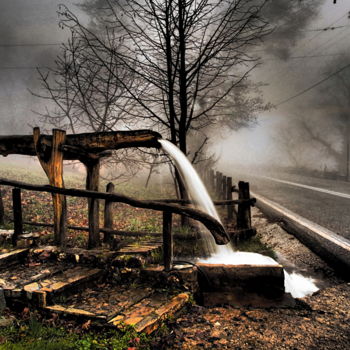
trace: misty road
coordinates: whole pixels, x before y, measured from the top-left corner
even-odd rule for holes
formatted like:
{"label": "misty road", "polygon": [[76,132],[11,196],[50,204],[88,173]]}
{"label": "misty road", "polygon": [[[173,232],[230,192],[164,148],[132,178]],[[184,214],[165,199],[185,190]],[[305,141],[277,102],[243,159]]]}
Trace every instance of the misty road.
{"label": "misty road", "polygon": [[258,177],[254,176],[245,176],[250,181],[251,190],[257,194],[265,197],[279,204],[293,212],[350,240],[350,183],[345,182],[314,178],[297,175],[278,174],[278,176],[264,176]]}

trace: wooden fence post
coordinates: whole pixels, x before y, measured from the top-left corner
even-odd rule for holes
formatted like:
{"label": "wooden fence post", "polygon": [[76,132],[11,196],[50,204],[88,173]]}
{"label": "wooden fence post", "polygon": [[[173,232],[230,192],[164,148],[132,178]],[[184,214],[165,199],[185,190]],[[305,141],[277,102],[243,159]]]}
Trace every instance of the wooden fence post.
{"label": "wooden fence post", "polygon": [[[228,200],[232,200],[232,177],[227,177],[226,190],[226,199]],[[233,220],[233,204],[229,204],[228,206],[227,204],[227,218],[228,222],[232,222]]]}
{"label": "wooden fence post", "polygon": [[215,190],[216,194],[216,198],[219,199],[220,199],[220,195],[222,191],[222,173],[217,171],[216,174],[216,188]]}
{"label": "wooden fence post", "polygon": [[242,200],[246,200],[238,205],[237,225],[237,229],[240,230],[251,230],[251,219],[250,204],[248,201],[250,198],[249,182],[240,181],[238,185],[239,187],[239,199]]}
{"label": "wooden fence post", "polygon": [[[50,185],[57,187],[64,188],[63,171],[63,152],[62,148],[66,139],[66,131],[53,128],[52,145],[50,152],[48,152],[47,145],[41,141],[40,129],[37,127],[33,129],[33,137],[36,153],[41,165],[45,172],[49,180]],[[54,229],[55,243],[61,246],[65,246],[66,242],[66,218],[67,214],[66,203],[66,196],[59,194],[52,194],[54,213]]]}
{"label": "wooden fence post", "polygon": [[4,206],[3,201],[1,187],[0,189],[0,225],[4,225]]}
{"label": "wooden fence post", "polygon": [[172,213],[168,211],[164,211],[163,214],[163,257],[164,267],[165,271],[169,271],[172,267],[173,253],[173,247],[172,226]]}
{"label": "wooden fence post", "polygon": [[12,245],[15,246],[17,245],[18,236],[22,234],[23,234],[23,222],[22,215],[21,194],[21,189],[19,188],[13,188],[12,191],[13,210],[14,230],[12,237]]}
{"label": "wooden fence post", "polygon": [[222,183],[221,194],[220,199],[225,200],[226,198],[226,192],[227,178],[228,177],[224,176],[222,178]]}
{"label": "wooden fence post", "polygon": [[215,174],[213,169],[210,169],[209,172],[209,188],[211,192],[214,192],[215,190]]}
{"label": "wooden fence post", "polygon": [[[104,215],[104,228],[111,229],[113,229],[113,202],[109,201],[110,200],[105,200]],[[114,184],[110,182],[110,183],[107,184],[106,191],[108,193],[113,193],[115,188]],[[110,237],[111,239],[110,233],[105,232],[104,235],[104,242],[106,243],[110,242]]]}
{"label": "wooden fence post", "polygon": [[[100,246],[99,223],[99,199],[93,198],[88,198],[88,212],[89,230],[88,249],[91,249]],[[99,187],[99,181],[100,159],[85,159],[84,164],[87,170],[86,185],[86,190],[98,191]]]}

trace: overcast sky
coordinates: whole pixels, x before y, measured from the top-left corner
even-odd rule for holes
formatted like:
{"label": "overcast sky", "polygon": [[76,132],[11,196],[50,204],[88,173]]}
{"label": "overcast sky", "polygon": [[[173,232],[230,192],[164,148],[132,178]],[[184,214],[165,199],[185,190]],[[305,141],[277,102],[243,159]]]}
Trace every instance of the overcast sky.
{"label": "overcast sky", "polygon": [[30,129],[29,125],[35,124],[35,116],[32,110],[41,110],[40,101],[31,95],[28,89],[34,90],[38,88],[38,74],[34,67],[41,67],[52,66],[54,59],[58,52],[60,43],[66,41],[67,33],[58,27],[57,9],[59,4],[65,4],[82,15],[74,5],[79,0],[0,0],[0,113],[1,123],[0,134],[29,133]]}

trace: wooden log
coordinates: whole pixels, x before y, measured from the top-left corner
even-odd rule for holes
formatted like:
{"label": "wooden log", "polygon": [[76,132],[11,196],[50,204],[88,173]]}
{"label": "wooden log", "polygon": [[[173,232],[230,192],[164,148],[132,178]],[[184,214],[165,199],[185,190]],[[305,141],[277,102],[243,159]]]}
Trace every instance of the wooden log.
{"label": "wooden log", "polygon": [[[226,200],[231,201],[232,199],[232,177],[227,177],[226,188]],[[228,222],[232,222],[233,220],[233,206],[232,204],[228,204],[226,208],[227,208],[227,218]]]}
{"label": "wooden log", "polygon": [[[88,212],[89,230],[88,249],[91,249],[100,246],[99,225],[99,198],[88,198]],[[99,187],[99,177],[100,163],[99,159],[92,159],[88,160],[83,160],[87,170],[86,185],[86,189],[93,191],[98,191]]]}
{"label": "wooden log", "polygon": [[[108,229],[112,230],[113,228],[113,202],[109,201],[110,200],[105,200],[104,215],[104,229]],[[106,191],[108,193],[113,193],[115,188],[114,184],[110,182],[110,183],[107,184]],[[110,242],[111,235],[110,235],[107,230],[104,235],[104,241],[105,243]]]}
{"label": "wooden log", "polygon": [[23,234],[23,225],[22,212],[21,193],[21,189],[19,188],[13,188],[12,190],[13,212],[14,228],[14,232],[12,236],[12,245],[15,246],[17,245],[18,236]]}
{"label": "wooden log", "polygon": [[4,207],[2,193],[1,187],[0,189],[0,225],[4,225],[4,220],[5,222],[4,218],[5,216]]}
{"label": "wooden log", "polygon": [[170,271],[172,267],[173,255],[173,247],[172,226],[172,213],[169,211],[164,211],[163,214],[163,257],[164,267],[165,271]]}
{"label": "wooden log", "polygon": [[[40,163],[46,174],[49,180],[50,185],[55,187],[64,188],[63,171],[63,152],[60,150],[66,139],[66,134],[64,130],[53,129],[52,142],[50,149],[47,147],[40,134],[40,128],[33,128],[33,137],[36,153],[39,159]],[[66,242],[66,219],[67,215],[66,206],[66,199],[64,195],[54,193],[52,194],[54,214],[54,231],[55,243],[61,246],[65,246]]]}
{"label": "wooden log", "polygon": [[[240,230],[247,230],[251,229],[251,219],[250,204],[246,201],[244,201],[238,205],[237,224],[237,229]],[[249,182],[240,181],[238,185],[239,187],[239,199],[246,200],[250,198]]]}
{"label": "wooden log", "polygon": [[69,189],[50,186],[34,185],[18,181],[8,180],[0,177],[0,185],[4,185],[22,188],[23,189],[44,192],[62,194],[68,196],[88,198],[93,198],[106,199],[115,202],[121,202],[136,207],[159,211],[169,211],[176,214],[185,215],[191,218],[202,222],[212,234],[217,244],[226,244],[229,242],[229,238],[221,223],[211,216],[199,210],[193,208],[151,200],[138,200],[121,194],[100,192],[77,189]]}
{"label": "wooden log", "polygon": [[[162,137],[159,133],[149,130],[138,130],[134,131],[122,131],[108,132],[88,133],[67,135],[64,143],[62,149],[66,146],[70,146],[74,148],[67,148],[64,152],[64,158],[70,160],[79,159],[79,151],[84,152],[100,153],[108,150],[119,149],[129,147],[153,147],[160,148],[160,144],[157,140]],[[35,141],[32,135],[16,135],[12,136],[0,136],[0,154],[4,156],[11,154],[20,154],[33,156],[37,155]],[[40,135],[40,142],[42,149],[49,152],[53,144],[53,136],[47,135]]]}

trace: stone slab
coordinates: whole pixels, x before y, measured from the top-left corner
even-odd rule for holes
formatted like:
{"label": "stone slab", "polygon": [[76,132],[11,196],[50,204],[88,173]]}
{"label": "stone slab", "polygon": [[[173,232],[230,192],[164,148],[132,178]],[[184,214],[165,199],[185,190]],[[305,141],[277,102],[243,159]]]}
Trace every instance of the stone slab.
{"label": "stone slab", "polygon": [[246,293],[255,293],[270,297],[277,297],[284,294],[284,276],[283,267],[280,265],[228,265],[216,264],[198,263],[197,266],[202,272],[198,276],[200,288],[203,292],[230,292],[230,291]]}

